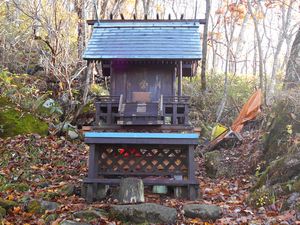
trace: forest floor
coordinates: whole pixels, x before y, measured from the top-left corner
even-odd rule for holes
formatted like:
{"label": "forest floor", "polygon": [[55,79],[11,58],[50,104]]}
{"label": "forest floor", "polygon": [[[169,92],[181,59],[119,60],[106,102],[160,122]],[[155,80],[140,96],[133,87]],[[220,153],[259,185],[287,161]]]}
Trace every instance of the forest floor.
{"label": "forest floor", "polygon": [[[110,205],[118,203],[111,197],[92,204],[87,204],[84,199],[79,196],[81,182],[87,173],[87,167],[88,147],[80,141],[69,141],[62,137],[42,137],[38,135],[25,135],[12,138],[0,139],[0,199],[10,200],[17,203],[8,210],[1,224],[45,224],[50,215],[54,214],[52,225],[56,225],[65,219],[71,219],[80,222],[82,219],[74,219],[73,213],[81,210],[93,208],[109,209]],[[199,180],[202,194],[199,201],[180,200],[147,192],[145,197],[146,202],[152,202],[176,208],[178,213],[177,224],[213,224],[208,222],[204,222],[199,219],[189,219],[184,217],[182,207],[189,203],[201,203],[219,205],[223,211],[222,219],[217,220],[214,224],[300,224],[295,218],[294,211],[281,212],[282,203],[284,199],[278,199],[270,206],[257,208],[247,205],[247,198],[255,182],[255,176],[243,169],[245,163],[240,160],[242,174],[229,178],[210,179],[206,176],[203,158],[199,155],[196,159],[198,166],[197,176]],[[28,211],[28,199],[42,199],[58,203],[59,207],[53,211],[37,212]],[[122,224],[108,216],[104,215],[99,219],[90,221],[91,224]],[[232,152],[236,151],[243,152],[247,156],[252,147],[249,142],[230,150]],[[65,187],[71,184],[75,187],[69,194]]]}

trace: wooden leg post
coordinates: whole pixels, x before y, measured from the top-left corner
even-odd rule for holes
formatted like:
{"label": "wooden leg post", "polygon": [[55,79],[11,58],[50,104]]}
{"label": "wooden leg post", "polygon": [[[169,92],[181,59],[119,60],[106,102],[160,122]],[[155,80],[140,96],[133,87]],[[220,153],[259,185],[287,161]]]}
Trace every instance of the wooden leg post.
{"label": "wooden leg post", "polygon": [[[98,167],[99,149],[97,149],[95,144],[91,144],[90,146],[89,153],[89,157],[88,174],[88,178],[94,179],[92,178],[97,178],[98,174]],[[87,185],[87,189],[86,198],[89,203],[93,201],[94,199],[97,187],[97,184],[90,183],[88,184]]]}
{"label": "wooden leg post", "polygon": [[188,198],[191,200],[195,200],[198,196],[197,190],[198,190],[196,183],[195,173],[194,158],[194,147],[193,145],[189,145],[188,148],[188,176],[189,182],[194,183],[189,185],[188,186]]}

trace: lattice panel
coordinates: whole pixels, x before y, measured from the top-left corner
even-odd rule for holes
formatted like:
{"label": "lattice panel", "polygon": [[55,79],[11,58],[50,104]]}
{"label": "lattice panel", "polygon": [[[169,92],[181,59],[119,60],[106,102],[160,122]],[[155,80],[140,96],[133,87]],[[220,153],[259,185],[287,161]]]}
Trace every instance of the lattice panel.
{"label": "lattice panel", "polygon": [[143,147],[131,147],[133,146],[125,147],[120,147],[112,146],[104,148],[98,149],[100,151],[99,158],[99,175],[124,175],[128,174],[139,175],[159,175],[157,176],[166,175],[187,175],[188,166],[187,161],[187,149],[182,148],[167,148],[149,147],[145,148],[145,144]]}

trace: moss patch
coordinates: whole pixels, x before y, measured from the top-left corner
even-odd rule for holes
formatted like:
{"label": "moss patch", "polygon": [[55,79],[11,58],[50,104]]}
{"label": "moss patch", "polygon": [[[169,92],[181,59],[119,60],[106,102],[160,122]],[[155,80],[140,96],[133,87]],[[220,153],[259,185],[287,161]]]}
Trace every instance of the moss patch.
{"label": "moss patch", "polygon": [[247,200],[248,204],[252,205],[253,207],[257,207],[257,208],[275,203],[275,194],[272,188],[267,188],[264,186],[262,186],[262,187],[256,190],[251,193]]}
{"label": "moss patch", "polygon": [[15,190],[19,192],[24,192],[29,190],[29,186],[25,183],[17,183],[13,184],[9,183],[10,184],[7,184],[0,186],[0,191]]}
{"label": "moss patch", "polygon": [[47,224],[52,224],[50,223],[58,218],[58,215],[56,214],[49,214],[51,215],[46,215],[45,214],[44,219],[46,223]]}
{"label": "moss patch", "polygon": [[39,198],[42,198],[44,200],[51,200],[55,199],[60,196],[60,194],[56,192],[42,192],[38,194]]}
{"label": "moss patch", "polygon": [[4,218],[5,214],[6,216],[6,212],[5,208],[4,208],[0,206],[0,219]]}
{"label": "moss patch", "polygon": [[[291,188],[293,192],[299,192],[300,194],[300,177],[299,179],[293,182],[292,187],[293,188]],[[299,206],[300,208],[300,204],[299,202]]]}
{"label": "moss patch", "polygon": [[36,133],[42,135],[46,135],[48,131],[48,124],[36,118],[32,115],[26,112],[23,112],[18,109],[15,105],[9,102],[6,98],[2,97],[0,97],[0,124],[1,128],[0,137],[7,137],[14,136],[19,134]]}
{"label": "moss patch", "polygon": [[13,201],[7,200],[0,198],[0,207],[4,208],[4,209],[8,210],[18,205],[17,203]]}

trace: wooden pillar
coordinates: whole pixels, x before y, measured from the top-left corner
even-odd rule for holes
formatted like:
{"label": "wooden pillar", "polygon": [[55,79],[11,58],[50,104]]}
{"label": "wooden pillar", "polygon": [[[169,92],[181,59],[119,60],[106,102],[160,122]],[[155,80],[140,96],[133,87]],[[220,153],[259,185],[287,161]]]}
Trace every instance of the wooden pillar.
{"label": "wooden pillar", "polygon": [[176,80],[177,68],[178,67],[174,66],[174,70],[172,80],[173,83],[172,88],[172,95],[175,96],[176,96]]}
{"label": "wooden pillar", "polygon": [[88,176],[88,178],[96,178],[98,174],[98,166],[99,152],[99,148],[98,150],[95,144],[90,144],[89,155]]}
{"label": "wooden pillar", "polygon": [[194,147],[193,145],[189,145],[187,149],[188,155],[188,180],[190,184],[188,186],[188,196],[189,200],[196,200],[198,197],[198,190],[199,186],[197,183],[195,175],[194,154]]}
{"label": "wooden pillar", "polygon": [[179,67],[178,82],[178,96],[182,96],[182,60],[181,59],[179,63]]}
{"label": "wooden pillar", "polygon": [[[98,168],[99,150],[95,144],[90,144],[89,154],[88,177],[88,178],[93,179],[97,178],[98,174]],[[88,203],[91,203],[94,199],[97,188],[97,184],[95,183],[89,183],[87,186],[87,188],[86,199]]]}
{"label": "wooden pillar", "polygon": [[194,147],[193,145],[189,145],[187,149],[188,157],[188,177],[189,181],[194,182],[196,181],[195,175],[194,154]]}

